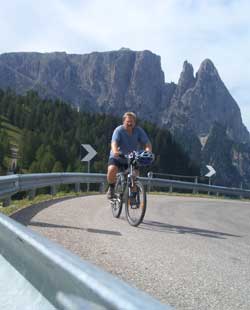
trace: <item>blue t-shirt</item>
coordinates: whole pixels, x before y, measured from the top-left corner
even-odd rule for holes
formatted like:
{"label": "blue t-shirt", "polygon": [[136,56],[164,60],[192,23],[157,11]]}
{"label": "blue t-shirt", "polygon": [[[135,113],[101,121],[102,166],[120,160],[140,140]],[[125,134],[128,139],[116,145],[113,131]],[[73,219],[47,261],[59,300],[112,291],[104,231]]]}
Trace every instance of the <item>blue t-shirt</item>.
{"label": "blue t-shirt", "polygon": [[[134,127],[131,135],[127,132],[123,125],[120,125],[115,129],[113,133],[111,142],[116,142],[120,151],[124,154],[128,154],[133,151],[142,149],[144,145],[150,143],[150,141],[147,135],[143,129],[141,127],[137,126]],[[114,157],[113,154],[112,149],[110,153],[110,158]]]}

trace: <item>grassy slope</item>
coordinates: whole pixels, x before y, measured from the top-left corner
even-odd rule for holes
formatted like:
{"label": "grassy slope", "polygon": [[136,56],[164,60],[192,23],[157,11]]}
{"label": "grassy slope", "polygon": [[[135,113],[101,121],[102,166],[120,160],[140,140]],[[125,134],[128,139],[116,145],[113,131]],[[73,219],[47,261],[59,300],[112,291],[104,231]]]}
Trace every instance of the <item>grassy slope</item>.
{"label": "grassy slope", "polygon": [[3,128],[7,133],[10,140],[11,146],[16,147],[18,147],[21,134],[21,130],[17,127],[13,126],[6,117],[2,116],[0,116],[2,130]]}
{"label": "grassy slope", "polygon": [[52,195],[47,194],[35,196],[34,199],[30,200],[27,198],[20,200],[12,200],[10,206],[6,207],[2,207],[2,205],[0,202],[0,213],[2,213],[6,215],[10,215],[18,211],[19,210],[38,204],[42,202],[54,200],[60,198],[73,197],[71,198],[78,197],[89,195],[97,195],[101,193],[93,192],[78,192],[80,193],[72,192],[58,192],[57,194],[52,196]]}

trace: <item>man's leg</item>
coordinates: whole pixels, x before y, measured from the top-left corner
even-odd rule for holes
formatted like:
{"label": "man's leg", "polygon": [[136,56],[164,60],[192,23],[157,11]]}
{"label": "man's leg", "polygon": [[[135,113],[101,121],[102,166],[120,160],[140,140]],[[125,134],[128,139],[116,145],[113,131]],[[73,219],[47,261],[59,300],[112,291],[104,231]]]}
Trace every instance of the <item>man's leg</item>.
{"label": "man's leg", "polygon": [[107,192],[107,197],[108,199],[112,199],[114,196],[114,188],[116,180],[116,175],[118,172],[118,167],[112,164],[108,166],[107,176],[107,180],[109,185],[108,194]]}

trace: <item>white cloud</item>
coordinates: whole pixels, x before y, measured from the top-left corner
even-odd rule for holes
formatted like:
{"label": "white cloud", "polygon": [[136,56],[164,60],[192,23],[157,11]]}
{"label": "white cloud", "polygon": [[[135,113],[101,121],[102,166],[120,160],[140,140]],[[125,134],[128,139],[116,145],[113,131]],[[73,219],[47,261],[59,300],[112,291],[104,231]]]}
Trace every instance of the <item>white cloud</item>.
{"label": "white cloud", "polygon": [[250,5],[249,0],[154,0],[109,0],[105,1],[99,0],[45,0],[41,1],[23,0],[14,0],[7,2],[1,3],[0,20],[0,52],[23,51],[39,51],[43,52],[58,51],[65,51],[69,53],[88,53],[94,51],[105,51],[128,47],[134,50],[141,50],[148,49],[161,56],[163,68],[167,82],[172,81],[177,82],[181,71],[183,62],[187,60],[192,63],[196,72],[201,62],[206,58],[210,58],[214,63],[223,81],[244,112],[243,118],[246,125],[250,130],[250,103],[248,99],[250,86],[249,54],[250,50],[250,23],[249,19]]}

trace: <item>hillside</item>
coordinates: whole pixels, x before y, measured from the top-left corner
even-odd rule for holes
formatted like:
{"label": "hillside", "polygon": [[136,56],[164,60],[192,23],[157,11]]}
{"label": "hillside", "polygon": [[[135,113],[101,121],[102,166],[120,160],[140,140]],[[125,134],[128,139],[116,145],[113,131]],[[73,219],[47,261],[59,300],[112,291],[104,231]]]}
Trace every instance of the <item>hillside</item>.
{"label": "hillside", "polygon": [[2,156],[1,155],[2,160],[1,169],[3,173],[4,171],[5,170],[15,170],[17,163],[18,154],[18,150],[21,134],[21,130],[17,127],[11,124],[7,118],[1,115],[0,116],[0,128],[2,139],[1,137],[1,142],[2,146],[0,148],[1,148]]}
{"label": "hillside", "polygon": [[[91,114],[83,112],[79,112],[69,104],[58,101],[45,100],[40,98],[35,92],[30,92],[23,96],[17,95],[11,91],[4,92],[2,91],[0,95],[0,113],[6,120],[2,123],[9,132],[9,141],[16,141],[18,144],[18,151],[17,172],[35,172],[86,171],[87,165],[80,161],[80,144],[91,144],[96,150],[98,154],[91,164],[91,172],[106,172],[107,162],[110,149],[110,142],[113,130],[121,122],[120,118],[105,115]],[[153,167],[154,171],[169,173],[195,175],[199,174],[199,167],[195,166],[174,140],[171,135],[167,130],[158,128],[154,124],[147,122],[140,122],[152,139],[153,148],[157,156]],[[8,119],[9,123],[5,122]]]}

